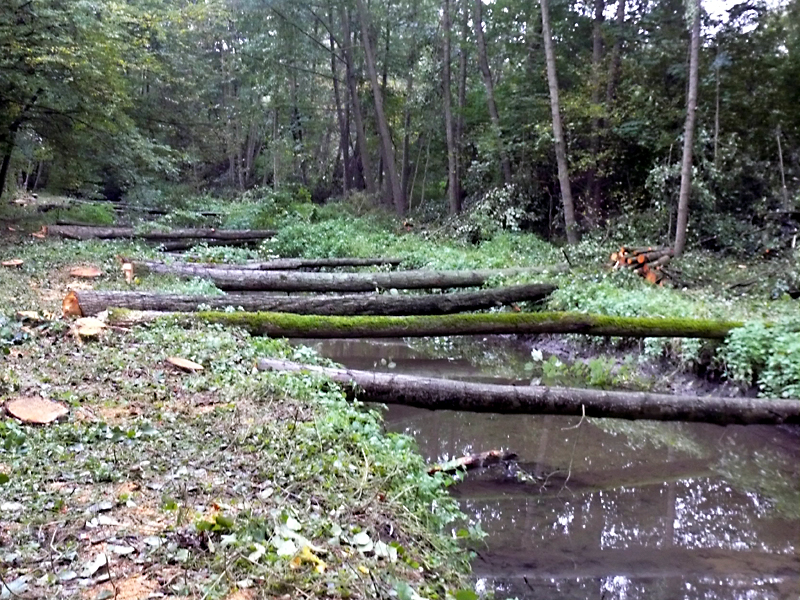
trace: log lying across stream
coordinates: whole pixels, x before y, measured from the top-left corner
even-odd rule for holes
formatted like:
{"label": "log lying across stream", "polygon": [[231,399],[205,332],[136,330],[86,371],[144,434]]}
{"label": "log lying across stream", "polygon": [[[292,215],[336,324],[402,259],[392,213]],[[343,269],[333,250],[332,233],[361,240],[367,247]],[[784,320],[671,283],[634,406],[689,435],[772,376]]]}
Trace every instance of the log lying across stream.
{"label": "log lying across stream", "polygon": [[506,414],[551,414],[609,418],[707,422],[721,425],[742,424],[800,424],[800,400],[703,397],[556,387],[495,385],[341,369],[326,368],[273,359],[259,359],[257,369],[266,370],[319,373],[343,384],[349,397],[389,404],[399,404],[429,409]]}
{"label": "log lying across stream", "polygon": [[450,294],[414,295],[398,295],[296,296],[292,297],[271,295],[265,293],[233,294],[217,296],[184,295],[143,292],[75,290],[69,292],[62,303],[63,312],[67,316],[91,316],[113,307],[145,311],[193,312],[204,306],[213,309],[223,309],[230,306],[248,311],[271,311],[285,313],[324,315],[426,315],[448,314],[471,310],[483,309],[523,301],[541,301],[557,288],[552,284],[526,284],[516,286]]}
{"label": "log lying across stream", "polygon": [[275,236],[276,232],[271,230],[232,230],[210,229],[175,229],[167,231],[137,232],[134,228],[126,227],[59,226],[53,225],[45,227],[47,235],[79,240],[98,239],[141,239],[151,241],[163,241],[193,239],[198,240],[202,239],[234,241],[267,239]]}
{"label": "log lying across stream", "polygon": [[338,258],[279,258],[261,262],[254,262],[241,264],[213,263],[196,263],[188,262],[166,263],[159,261],[139,261],[123,258],[123,262],[134,264],[137,269],[150,271],[154,269],[174,266],[181,267],[186,266],[207,269],[218,269],[256,271],[313,269],[324,268],[355,267],[382,266],[382,265],[397,266],[402,263],[402,258],[387,258],[377,257],[373,258],[342,257]]}
{"label": "log lying across stream", "polygon": [[575,313],[546,312],[528,313],[493,313],[405,316],[328,316],[292,314],[269,312],[233,312],[201,311],[191,314],[179,313],[116,311],[111,315],[116,325],[145,322],[168,316],[189,321],[193,320],[240,327],[255,335],[294,338],[362,338],[366,337],[389,338],[461,335],[518,334],[580,334],[613,337],[675,337],[723,339],[731,329],[743,326],[742,322],[712,321],[688,319],[633,317],[616,317]]}
{"label": "log lying across stream", "polygon": [[312,273],[289,271],[269,271],[195,266],[189,263],[169,264],[147,261],[130,261],[134,274],[151,273],[191,278],[196,277],[212,281],[218,288],[228,291],[281,291],[338,292],[369,292],[378,289],[423,289],[469,287],[480,287],[493,277],[503,277],[519,275],[561,272],[568,270],[566,264],[547,267],[525,267],[506,269],[486,269],[455,271],[414,270],[391,272],[343,273]]}

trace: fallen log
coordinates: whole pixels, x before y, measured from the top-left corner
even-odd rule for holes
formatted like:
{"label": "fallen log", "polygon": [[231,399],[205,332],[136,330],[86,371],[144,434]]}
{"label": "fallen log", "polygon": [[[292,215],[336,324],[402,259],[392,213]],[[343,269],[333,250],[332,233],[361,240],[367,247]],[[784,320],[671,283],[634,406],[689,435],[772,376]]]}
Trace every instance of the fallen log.
{"label": "fallen log", "polygon": [[146,292],[75,290],[69,292],[61,305],[65,316],[84,316],[95,315],[111,307],[145,311],[195,312],[206,306],[205,310],[232,307],[241,307],[247,311],[269,311],[287,313],[325,315],[406,315],[447,314],[487,308],[523,301],[540,301],[555,290],[556,286],[548,284],[528,284],[516,286],[450,294],[418,295],[296,296],[292,297],[263,294],[232,294],[221,296],[209,296],[165,294]]}
{"label": "fallen log", "polygon": [[391,404],[399,404],[434,410],[450,410],[504,414],[550,414],[608,418],[707,422],[721,425],[744,424],[800,424],[800,404],[799,400],[703,397],[556,387],[496,385],[321,367],[274,359],[259,359],[257,369],[264,371],[310,372],[323,375],[343,385],[349,398]]}
{"label": "fallen log", "polygon": [[503,462],[517,459],[517,454],[512,452],[496,450],[491,450],[483,452],[467,455],[442,463],[431,466],[428,470],[428,474],[432,475],[438,472],[453,474],[459,471],[469,471],[494,465]]}
{"label": "fallen log", "polygon": [[184,239],[172,241],[147,240],[152,244],[157,244],[162,251],[179,253],[193,248],[198,245],[213,246],[251,246],[259,244],[262,240],[261,238],[245,238],[237,240],[223,239]]}
{"label": "fallen log", "polygon": [[485,269],[462,271],[447,271],[413,270],[393,272],[345,273],[311,273],[287,271],[256,271],[244,269],[231,269],[200,267],[187,263],[173,264],[139,261],[127,263],[132,265],[134,274],[150,273],[192,278],[197,277],[210,280],[220,289],[228,291],[264,291],[369,292],[378,289],[411,289],[479,287],[485,284],[490,278],[528,274],[566,271],[565,265],[503,269]]}
{"label": "fallen log", "polygon": [[[341,258],[280,258],[262,262],[256,262],[240,264],[200,263],[187,262],[173,263],[180,266],[187,265],[194,267],[213,269],[235,269],[252,271],[267,270],[290,270],[345,267],[361,267],[386,265],[397,266],[403,262],[401,258],[369,258],[343,257]],[[159,265],[168,264],[161,261],[138,261],[122,258],[124,262],[140,265]]]}
{"label": "fallen log", "polygon": [[269,230],[230,230],[208,229],[176,229],[168,231],[137,232],[134,228],[126,227],[62,226],[55,225],[46,227],[46,234],[69,239],[85,240],[90,239],[135,239],[158,240],[201,239],[226,240],[258,240],[274,237],[276,232]]}
{"label": "fallen log", "polygon": [[304,315],[268,312],[235,312],[199,311],[193,314],[161,313],[126,314],[132,311],[115,311],[112,316],[115,324],[121,325],[133,322],[147,322],[163,317],[173,317],[240,327],[255,335],[294,338],[389,338],[464,335],[517,334],[580,334],[613,337],[675,337],[723,339],[731,329],[743,326],[742,322],[714,321],[670,318],[616,317],[575,313],[544,312],[532,313],[485,313],[407,316],[330,316]]}

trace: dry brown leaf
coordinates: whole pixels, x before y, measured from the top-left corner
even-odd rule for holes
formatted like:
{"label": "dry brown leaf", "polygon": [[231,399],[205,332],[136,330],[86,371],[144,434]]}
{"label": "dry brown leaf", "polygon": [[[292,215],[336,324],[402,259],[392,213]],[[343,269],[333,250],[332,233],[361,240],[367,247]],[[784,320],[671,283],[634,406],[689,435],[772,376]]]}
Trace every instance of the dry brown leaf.
{"label": "dry brown leaf", "polygon": [[251,588],[246,589],[241,589],[226,597],[225,600],[255,600],[256,596],[256,592]]}
{"label": "dry brown leaf", "polygon": [[6,405],[6,410],[9,414],[22,421],[27,423],[44,424],[50,423],[68,414],[68,409],[61,404],[37,397],[22,397],[9,401]]}
{"label": "dry brown leaf", "polygon": [[90,279],[98,277],[102,275],[102,271],[98,268],[93,266],[85,266],[81,267],[75,267],[70,270],[69,274],[74,277],[85,278]]}
{"label": "dry brown leaf", "polygon": [[179,368],[187,371],[192,372],[202,371],[204,368],[203,366],[191,360],[179,357],[168,357],[167,362]]}
{"label": "dry brown leaf", "polygon": [[2,266],[12,268],[17,267],[21,267],[24,263],[25,262],[21,259],[9,259],[11,260],[2,261]]}

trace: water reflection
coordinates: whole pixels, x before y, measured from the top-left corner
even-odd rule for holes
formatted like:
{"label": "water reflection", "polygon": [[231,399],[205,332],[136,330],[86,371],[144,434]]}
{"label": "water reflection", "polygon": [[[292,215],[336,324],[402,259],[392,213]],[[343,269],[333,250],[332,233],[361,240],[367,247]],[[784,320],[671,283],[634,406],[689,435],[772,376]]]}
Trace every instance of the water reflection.
{"label": "water reflection", "polygon": [[[514,416],[425,411],[406,407],[391,407],[386,414],[388,428],[413,435],[428,461],[441,461],[489,449],[510,449],[520,456],[517,464],[472,473],[452,491],[469,517],[480,524],[488,535],[473,564],[478,589],[493,590],[498,598],[740,599],[800,598],[800,438],[795,430],[776,427],[720,427],[703,424],[626,422],[551,416]],[[509,343],[500,352],[497,340],[489,340],[450,358],[446,344],[413,348],[397,341],[323,342],[317,349],[347,366],[455,378],[488,379],[495,375],[491,364],[500,357],[520,371],[529,351]],[[487,344],[492,360],[479,357],[481,344]],[[511,377],[505,368],[502,380]]]}

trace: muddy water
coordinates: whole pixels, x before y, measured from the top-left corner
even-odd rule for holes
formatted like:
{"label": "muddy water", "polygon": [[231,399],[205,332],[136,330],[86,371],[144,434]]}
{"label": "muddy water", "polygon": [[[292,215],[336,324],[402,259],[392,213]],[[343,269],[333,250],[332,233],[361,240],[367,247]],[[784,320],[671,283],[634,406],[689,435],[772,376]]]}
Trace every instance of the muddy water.
{"label": "muddy water", "polygon": [[[512,416],[433,412],[405,407],[391,407],[386,416],[388,428],[413,435],[427,460],[434,462],[494,448],[510,449],[519,455],[518,462],[471,473],[452,490],[464,510],[488,535],[479,547],[473,565],[478,590],[493,590],[497,598],[564,599],[800,599],[800,434],[795,430],[773,427],[722,427],[700,424],[630,422],[549,416]],[[530,349],[505,338],[452,345],[396,341],[305,341],[325,355],[350,367],[454,378],[528,382],[531,376]]]}

